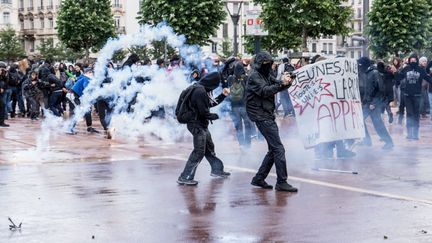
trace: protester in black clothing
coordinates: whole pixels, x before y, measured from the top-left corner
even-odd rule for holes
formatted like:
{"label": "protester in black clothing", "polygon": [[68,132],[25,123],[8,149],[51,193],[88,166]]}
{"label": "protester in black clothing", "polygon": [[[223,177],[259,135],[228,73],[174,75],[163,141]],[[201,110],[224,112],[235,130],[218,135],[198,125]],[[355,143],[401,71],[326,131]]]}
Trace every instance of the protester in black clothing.
{"label": "protester in black clothing", "polygon": [[211,135],[208,129],[209,121],[217,120],[219,118],[217,114],[210,113],[210,108],[215,106],[221,103],[229,93],[228,88],[224,89],[222,94],[215,98],[213,98],[212,91],[221,85],[221,75],[217,72],[212,72],[202,78],[199,82],[195,84],[191,94],[189,104],[193,111],[193,116],[194,118],[187,122],[187,128],[193,136],[193,142],[194,148],[187,161],[184,169],[177,181],[180,185],[196,185],[199,183],[193,179],[198,165],[205,156],[211,167],[211,176],[225,178],[231,174],[224,171],[223,162],[216,156]]}
{"label": "protester in black clothing", "polygon": [[[381,112],[385,104],[385,86],[381,75],[371,64],[371,60],[367,57],[363,57],[358,60],[359,70],[359,86],[364,118],[365,122],[370,115],[374,128],[380,137],[385,143],[382,149],[388,150],[393,148],[393,142],[382,120],[381,116]],[[370,146],[372,144],[371,139],[366,124],[365,125],[365,129],[366,137],[363,144]]]}
{"label": "protester in black clothing", "polygon": [[248,116],[246,110],[246,84],[247,78],[245,70],[242,61],[237,61],[234,67],[234,74],[228,77],[228,82],[230,86],[230,94],[229,98],[231,105],[231,117],[233,121],[236,132],[237,139],[239,143],[242,148],[250,148],[251,144],[252,128],[253,125]]}
{"label": "protester in black clothing", "polygon": [[400,84],[404,89],[403,95],[405,102],[407,113],[407,139],[412,139],[419,140],[420,112],[420,104],[422,92],[422,81],[425,80],[429,83],[432,83],[432,78],[426,73],[425,69],[419,68],[418,58],[417,54],[412,54],[409,58],[409,65],[401,70],[396,76],[396,83]]}
{"label": "protester in black clothing", "polygon": [[9,125],[4,122],[5,120],[5,115],[7,115],[6,111],[5,96],[5,92],[7,85],[7,77],[6,66],[2,64],[0,64],[0,127],[9,127]]}
{"label": "protester in black clothing", "polygon": [[377,69],[381,75],[384,83],[384,94],[385,98],[384,99],[384,103],[382,112],[386,111],[388,115],[389,121],[389,123],[393,123],[393,114],[391,110],[390,104],[394,99],[394,89],[393,91],[394,83],[394,74],[390,71],[389,67],[385,66],[384,62],[381,61],[377,63]]}
{"label": "protester in black clothing", "polygon": [[22,96],[22,79],[23,73],[19,72],[18,67],[15,63],[10,66],[9,73],[9,81],[8,86],[11,91],[11,102],[12,100],[11,106],[12,104],[11,116],[12,118],[16,116],[16,106],[18,102],[19,112],[19,116],[21,117],[25,117],[25,109],[24,102]]}
{"label": "protester in black clothing", "polygon": [[273,60],[271,56],[268,52],[261,52],[256,55],[254,62],[254,70],[248,80],[246,90],[246,107],[249,118],[256,123],[259,130],[265,138],[267,142],[269,150],[262,163],[256,175],[252,180],[251,184],[260,187],[267,189],[272,189],[273,187],[265,182],[266,179],[274,163],[276,167],[277,179],[276,190],[294,192],[298,190],[287,183],[287,171],[285,154],[285,150],[279,135],[278,127],[275,121],[275,100],[274,96],[279,92],[290,87],[292,81],[290,76],[284,74],[283,81],[277,80],[270,75]]}
{"label": "protester in black clothing", "polygon": [[40,102],[42,93],[39,88],[40,84],[38,78],[38,73],[35,71],[33,71],[28,79],[23,83],[23,87],[25,95],[29,102],[29,108],[30,116],[32,120],[37,120],[39,115],[40,109]]}

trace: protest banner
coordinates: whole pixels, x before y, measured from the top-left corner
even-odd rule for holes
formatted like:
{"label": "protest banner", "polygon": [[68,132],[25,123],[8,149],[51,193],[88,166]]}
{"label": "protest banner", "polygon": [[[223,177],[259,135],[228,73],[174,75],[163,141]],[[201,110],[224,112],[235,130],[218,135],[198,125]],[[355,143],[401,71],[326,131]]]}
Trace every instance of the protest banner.
{"label": "protest banner", "polygon": [[356,60],[347,58],[335,58],[308,65],[295,71],[296,77],[292,85],[288,90],[295,110],[298,129],[305,147],[310,148],[320,143],[329,142],[345,139],[363,138],[365,134],[360,94],[359,89],[358,66]]}

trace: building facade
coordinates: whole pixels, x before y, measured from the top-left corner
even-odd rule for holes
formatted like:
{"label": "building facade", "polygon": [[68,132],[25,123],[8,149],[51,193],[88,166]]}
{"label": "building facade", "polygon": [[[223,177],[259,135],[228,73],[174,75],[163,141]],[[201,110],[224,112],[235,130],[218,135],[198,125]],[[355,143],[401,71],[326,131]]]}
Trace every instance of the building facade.
{"label": "building facade", "polygon": [[18,17],[18,11],[17,2],[12,0],[0,0],[0,29],[2,30],[7,28],[10,27],[14,29],[17,29],[18,25],[18,20],[17,15]]}

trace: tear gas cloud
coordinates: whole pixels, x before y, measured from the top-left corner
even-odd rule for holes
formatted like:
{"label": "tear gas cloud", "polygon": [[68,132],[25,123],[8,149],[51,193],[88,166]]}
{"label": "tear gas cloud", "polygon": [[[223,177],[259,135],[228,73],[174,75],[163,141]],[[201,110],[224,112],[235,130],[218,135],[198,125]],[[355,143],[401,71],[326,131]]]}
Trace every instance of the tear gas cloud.
{"label": "tear gas cloud", "polygon": [[[164,24],[154,27],[146,25],[142,27],[140,32],[132,35],[123,35],[117,38],[109,40],[99,54],[94,70],[94,76],[85,90],[83,95],[80,99],[81,105],[74,110],[75,115],[70,120],[61,123],[51,116],[44,120],[44,137],[50,136],[48,130],[62,132],[69,130],[88,112],[98,99],[103,98],[108,99],[113,107],[113,111],[111,115],[111,127],[115,128],[116,135],[130,139],[142,137],[155,137],[166,142],[173,142],[183,137],[186,131],[185,126],[179,125],[175,118],[174,111],[179,95],[191,83],[188,79],[192,67],[200,68],[207,63],[199,47],[185,44],[185,37],[181,35],[176,35],[170,27]],[[143,47],[154,41],[164,41],[170,46],[177,49],[185,64],[168,72],[155,66],[140,66],[134,65],[117,70],[107,69],[107,65],[116,51],[135,46]],[[166,116],[162,119],[155,117],[149,119],[153,112],[158,110],[164,108]],[[214,71],[215,67],[207,64],[208,71]],[[107,76],[111,78],[111,83],[103,83]],[[146,79],[144,83],[137,81],[138,77]]]}

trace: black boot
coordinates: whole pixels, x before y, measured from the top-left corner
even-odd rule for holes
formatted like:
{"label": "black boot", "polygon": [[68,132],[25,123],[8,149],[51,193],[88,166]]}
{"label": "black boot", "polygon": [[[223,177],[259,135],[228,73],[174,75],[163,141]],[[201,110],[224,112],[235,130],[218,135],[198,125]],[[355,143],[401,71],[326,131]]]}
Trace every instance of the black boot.
{"label": "black boot", "polygon": [[264,189],[273,189],[273,186],[268,184],[264,179],[258,179],[254,177],[251,182],[251,185],[263,188]]}
{"label": "black boot", "polygon": [[278,191],[295,192],[299,191],[298,190],[298,189],[292,186],[286,182],[280,182],[276,184],[275,189]]}
{"label": "black boot", "polygon": [[9,127],[10,125],[3,122],[1,124],[0,122],[0,127]]}

